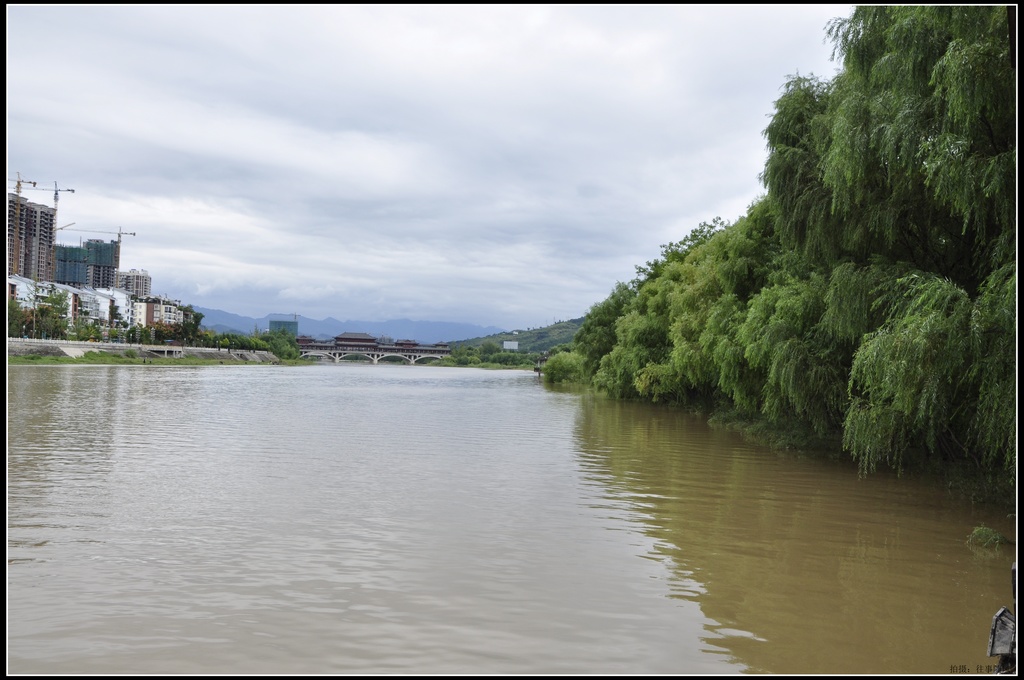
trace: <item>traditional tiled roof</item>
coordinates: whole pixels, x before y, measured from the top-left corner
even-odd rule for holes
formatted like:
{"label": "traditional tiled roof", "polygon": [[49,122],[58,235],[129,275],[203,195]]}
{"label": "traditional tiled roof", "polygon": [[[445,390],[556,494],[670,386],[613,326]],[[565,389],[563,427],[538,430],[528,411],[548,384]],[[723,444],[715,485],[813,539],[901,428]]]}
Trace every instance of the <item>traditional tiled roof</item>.
{"label": "traditional tiled roof", "polygon": [[376,341],[376,337],[369,334],[363,333],[345,332],[335,336],[335,340],[344,341]]}

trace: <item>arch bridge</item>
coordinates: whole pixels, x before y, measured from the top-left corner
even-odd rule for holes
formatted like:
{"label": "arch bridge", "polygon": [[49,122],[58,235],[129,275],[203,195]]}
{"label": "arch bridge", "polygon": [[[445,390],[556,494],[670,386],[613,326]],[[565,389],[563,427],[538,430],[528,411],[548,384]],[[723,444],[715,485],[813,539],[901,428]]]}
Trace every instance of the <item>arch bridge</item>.
{"label": "arch bridge", "polygon": [[369,359],[372,364],[378,364],[380,360],[386,357],[396,357],[400,358],[409,365],[415,364],[422,359],[437,359],[451,355],[451,349],[446,345],[426,345],[404,344],[385,345],[381,344],[370,344],[358,346],[347,346],[329,343],[311,343],[300,346],[300,358],[311,358],[316,357],[329,358],[338,364],[344,357],[355,356],[363,356]]}

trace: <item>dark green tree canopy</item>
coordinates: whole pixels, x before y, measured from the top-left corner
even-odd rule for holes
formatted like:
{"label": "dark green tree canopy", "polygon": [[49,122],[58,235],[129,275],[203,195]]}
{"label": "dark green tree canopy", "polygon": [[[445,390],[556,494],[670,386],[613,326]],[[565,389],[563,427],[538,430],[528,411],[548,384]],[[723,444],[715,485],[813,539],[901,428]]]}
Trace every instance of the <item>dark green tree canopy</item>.
{"label": "dark green tree canopy", "polygon": [[1016,137],[1015,8],[996,6],[859,6],[826,29],[843,68],[831,81],[797,75],[784,83],[765,133],[769,154],[761,178],[768,192],[735,223],[702,223],[679,241],[663,246],[662,257],[637,268],[637,277],[590,310],[572,344],[586,377],[616,397],[713,406],[838,439],[866,473],[882,463],[901,470],[910,459],[930,459],[1006,473],[1016,467]]}

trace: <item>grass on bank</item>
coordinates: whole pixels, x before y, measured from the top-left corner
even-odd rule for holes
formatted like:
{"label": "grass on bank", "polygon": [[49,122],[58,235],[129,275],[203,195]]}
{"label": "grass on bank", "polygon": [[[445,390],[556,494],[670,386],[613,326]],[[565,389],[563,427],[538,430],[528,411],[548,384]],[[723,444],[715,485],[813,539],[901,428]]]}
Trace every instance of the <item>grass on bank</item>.
{"label": "grass on bank", "polygon": [[[7,365],[51,365],[82,364],[113,365],[155,365],[174,366],[217,365],[225,363],[240,364],[262,364],[273,365],[272,362],[246,362],[229,359],[203,359],[192,357],[173,358],[155,357],[140,357],[135,350],[127,350],[122,354],[103,351],[89,351],[80,357],[60,356],[46,356],[33,354],[20,356],[7,356]],[[304,365],[309,362],[295,360],[281,363]]]}

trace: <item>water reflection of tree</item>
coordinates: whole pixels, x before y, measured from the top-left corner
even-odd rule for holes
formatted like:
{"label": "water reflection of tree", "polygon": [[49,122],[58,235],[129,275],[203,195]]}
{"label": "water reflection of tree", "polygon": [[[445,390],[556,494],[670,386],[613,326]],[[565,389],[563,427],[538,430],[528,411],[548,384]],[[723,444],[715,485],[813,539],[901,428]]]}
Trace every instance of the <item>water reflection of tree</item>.
{"label": "water reflection of tree", "polygon": [[995,610],[986,595],[1003,591],[993,584],[1008,573],[1008,557],[997,565],[961,563],[970,555],[963,541],[973,520],[938,489],[881,474],[860,480],[854,465],[781,455],[747,443],[734,434],[710,429],[700,418],[650,405],[584,397],[574,432],[585,477],[601,485],[607,498],[628,502],[631,512],[642,519],[642,531],[656,542],[656,557],[669,563],[676,580],[668,586],[668,596],[698,601],[704,614],[721,625],[708,633],[708,642],[725,648],[754,671],[782,673],[854,673],[947,672],[951,663],[985,664],[985,622]]}

